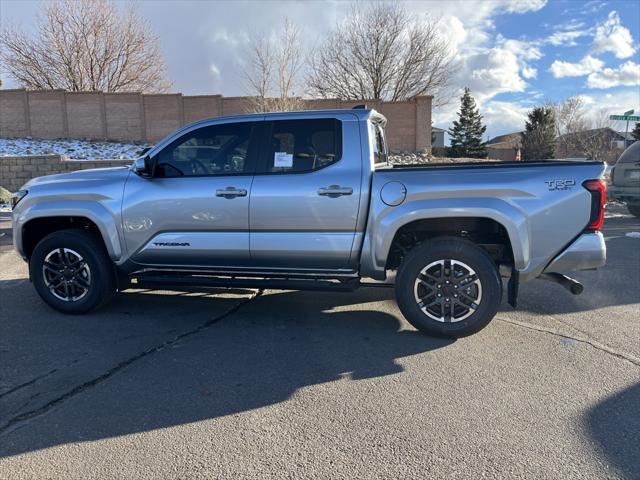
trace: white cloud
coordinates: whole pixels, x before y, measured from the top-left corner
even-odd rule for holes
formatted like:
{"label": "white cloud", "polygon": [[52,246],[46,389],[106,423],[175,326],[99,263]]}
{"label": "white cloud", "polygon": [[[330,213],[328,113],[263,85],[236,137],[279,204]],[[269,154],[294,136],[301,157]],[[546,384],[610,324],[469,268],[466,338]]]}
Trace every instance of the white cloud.
{"label": "white cloud", "polygon": [[587,54],[579,63],[573,63],[556,60],[552,63],[550,69],[549,69],[555,78],[571,77],[584,76],[597,71],[601,70],[604,65],[604,62]]}
{"label": "white cloud", "polygon": [[241,46],[249,41],[249,37],[247,33],[248,32],[238,31],[231,33],[225,28],[227,27],[223,27],[211,33],[210,40],[215,43],[224,43],[230,46],[235,47]]}
{"label": "white cloud", "polygon": [[[630,109],[634,109],[640,112],[640,98],[636,88],[626,88],[614,93],[593,93],[581,96],[585,101],[586,115],[590,120],[603,122],[610,114],[621,114]],[[624,128],[623,122],[617,122],[613,121],[613,128]]]}
{"label": "white cloud", "polygon": [[456,15],[448,15],[442,18],[441,33],[446,40],[446,44],[452,55],[457,55],[459,48],[459,46],[464,44],[467,39],[467,32],[462,21]]}
{"label": "white cloud", "polygon": [[507,39],[501,35],[499,33],[496,38],[496,44],[502,48],[515,54],[518,58],[529,61],[541,59],[544,55],[539,48],[537,42],[512,39]]}
{"label": "white cloud", "polygon": [[619,14],[615,11],[610,11],[608,18],[604,23],[597,26],[593,44],[593,52],[598,53],[611,52],[618,58],[623,59],[632,56],[636,50],[631,33],[627,28],[623,26]]}
{"label": "white cloud", "polygon": [[636,63],[632,61],[628,61],[617,68],[606,68],[601,71],[594,72],[589,75],[587,79],[587,87],[592,88],[605,89],[620,86],[636,86],[640,87],[640,64]]}
{"label": "white cloud", "polygon": [[543,8],[547,4],[547,0],[514,0],[507,2],[504,8],[507,12],[512,13],[524,13],[528,12],[537,11]]}
{"label": "white cloud", "polygon": [[524,92],[528,86],[525,80],[537,77],[537,69],[527,63],[544,57],[536,42],[513,39],[508,39],[498,34],[495,40],[493,48],[478,49],[461,57],[461,67],[454,80],[454,84],[458,86],[468,86],[477,101],[481,103],[490,99],[499,93],[512,92]]}
{"label": "white cloud", "polygon": [[219,68],[215,63],[211,63],[209,67],[209,70],[211,74],[215,77],[220,77],[221,73]]}
{"label": "white cloud", "polygon": [[486,103],[481,112],[483,115],[483,120],[487,126],[487,131],[490,137],[505,133],[509,133],[523,130],[527,115],[530,107],[515,102],[491,101]]}
{"label": "white cloud", "polygon": [[588,32],[584,30],[568,30],[564,31],[559,31],[554,33],[545,40],[552,45],[557,46],[576,46],[577,44],[576,39],[584,36],[588,35]]}
{"label": "white cloud", "polygon": [[471,58],[468,65],[469,66],[468,75],[469,81],[467,82],[474,93],[481,101],[503,92],[521,92],[525,90],[526,84],[519,74],[520,70],[520,64],[517,57],[513,52],[498,47],[490,49],[487,53],[480,54]]}

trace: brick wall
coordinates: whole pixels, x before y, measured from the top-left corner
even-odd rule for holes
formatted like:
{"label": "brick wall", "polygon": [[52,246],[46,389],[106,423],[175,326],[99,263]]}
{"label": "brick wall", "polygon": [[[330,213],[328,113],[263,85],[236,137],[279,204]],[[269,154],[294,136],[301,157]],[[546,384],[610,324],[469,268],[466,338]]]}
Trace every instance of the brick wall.
{"label": "brick wall", "polygon": [[110,167],[122,166],[131,164],[132,160],[96,160],[92,161],[78,160],[68,160],[66,157],[58,155],[46,155],[40,156],[0,157],[0,186],[1,186],[12,192],[17,190],[30,179],[40,176],[69,172],[84,169]]}
{"label": "brick wall", "polygon": [[[219,95],[185,96],[178,94],[144,95],[136,93],[68,92],[58,90],[50,91],[28,91],[20,90],[0,90],[0,137],[67,138],[83,138],[97,140],[136,141],[156,142],[182,125],[204,118],[245,113],[250,110],[251,103],[249,97],[223,97]],[[404,102],[387,102],[360,100],[354,101],[343,101],[336,99],[305,100],[305,109],[349,108],[364,103],[378,110],[388,118],[388,142],[391,149],[412,151],[421,150],[431,151],[431,97],[423,96]]]}

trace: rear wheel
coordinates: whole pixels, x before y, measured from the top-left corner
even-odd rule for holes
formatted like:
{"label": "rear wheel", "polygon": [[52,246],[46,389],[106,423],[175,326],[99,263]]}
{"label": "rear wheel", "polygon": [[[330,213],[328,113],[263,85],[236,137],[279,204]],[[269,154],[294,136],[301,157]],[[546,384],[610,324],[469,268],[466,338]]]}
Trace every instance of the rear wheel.
{"label": "rear wheel", "polygon": [[640,204],[627,204],[627,208],[630,214],[631,214],[636,217],[640,217]]}
{"label": "rear wheel", "polygon": [[102,306],[110,300],[115,291],[115,278],[110,259],[104,246],[97,236],[87,231],[72,229],[53,232],[37,244],[30,259],[30,272],[35,288],[43,300],[54,309],[66,313],[85,313]]}
{"label": "rear wheel", "polygon": [[455,237],[442,237],[424,243],[414,248],[403,260],[396,279],[396,298],[400,309],[407,320],[418,329],[433,336],[452,338],[467,336],[478,331],[488,324],[495,315],[501,302],[502,292],[502,283],[495,263],[485,251],[468,240]]}

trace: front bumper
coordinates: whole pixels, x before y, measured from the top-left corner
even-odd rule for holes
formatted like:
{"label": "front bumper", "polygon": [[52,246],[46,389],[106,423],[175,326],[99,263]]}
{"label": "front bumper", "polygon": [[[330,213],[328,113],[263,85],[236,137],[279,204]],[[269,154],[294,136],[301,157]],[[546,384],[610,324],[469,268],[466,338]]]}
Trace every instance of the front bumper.
{"label": "front bumper", "polygon": [[603,235],[599,232],[582,234],[562,252],[554,258],[544,271],[546,273],[564,273],[576,270],[581,270],[594,269],[605,265],[606,261],[606,246]]}

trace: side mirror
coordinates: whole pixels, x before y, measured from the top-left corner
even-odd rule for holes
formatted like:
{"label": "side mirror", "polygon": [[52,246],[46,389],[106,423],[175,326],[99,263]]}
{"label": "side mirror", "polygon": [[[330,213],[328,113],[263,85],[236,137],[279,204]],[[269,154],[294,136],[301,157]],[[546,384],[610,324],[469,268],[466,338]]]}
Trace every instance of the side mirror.
{"label": "side mirror", "polygon": [[151,161],[149,156],[145,155],[146,156],[140,157],[136,160],[133,167],[135,172],[140,176],[145,178],[149,178],[152,176],[152,172]]}

